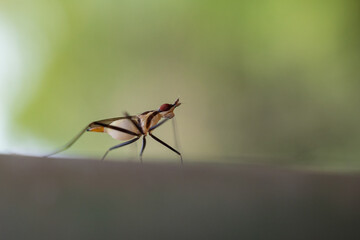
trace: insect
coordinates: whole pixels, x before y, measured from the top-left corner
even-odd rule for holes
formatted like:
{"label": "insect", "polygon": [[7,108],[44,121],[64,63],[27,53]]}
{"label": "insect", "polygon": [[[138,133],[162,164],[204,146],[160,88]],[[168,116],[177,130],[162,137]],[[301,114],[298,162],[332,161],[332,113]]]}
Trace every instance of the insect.
{"label": "insect", "polygon": [[97,132],[106,133],[116,140],[125,141],[108,149],[105,153],[101,160],[104,160],[108,153],[113,150],[128,145],[137,141],[142,137],[142,145],[140,153],[140,160],[142,163],[142,156],[146,146],[146,136],[148,135],[155,140],[180,156],[181,164],[183,164],[182,154],[172,147],[152,134],[153,131],[167,121],[175,116],[174,112],[175,108],[181,105],[178,98],[174,104],[163,103],[158,110],[153,110],[144,112],[138,115],[131,116],[125,111],[125,116],[121,117],[112,118],[95,121],[89,124],[73,139],[63,147],[55,152],[44,157],[47,157],[59,153],[69,148],[86,132]]}

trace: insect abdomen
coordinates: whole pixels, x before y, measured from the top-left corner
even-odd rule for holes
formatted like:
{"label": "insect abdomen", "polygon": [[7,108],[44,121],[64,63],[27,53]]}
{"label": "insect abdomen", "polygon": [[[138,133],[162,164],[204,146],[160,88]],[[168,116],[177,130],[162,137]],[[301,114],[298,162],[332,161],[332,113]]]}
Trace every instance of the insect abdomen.
{"label": "insect abdomen", "polygon": [[[139,134],[139,132],[138,130],[130,120],[126,119],[122,119],[112,122],[110,125],[122,128],[133,132]],[[109,134],[112,138],[119,140],[128,140],[134,138],[135,136],[116,130],[108,128],[105,128],[105,132]]]}

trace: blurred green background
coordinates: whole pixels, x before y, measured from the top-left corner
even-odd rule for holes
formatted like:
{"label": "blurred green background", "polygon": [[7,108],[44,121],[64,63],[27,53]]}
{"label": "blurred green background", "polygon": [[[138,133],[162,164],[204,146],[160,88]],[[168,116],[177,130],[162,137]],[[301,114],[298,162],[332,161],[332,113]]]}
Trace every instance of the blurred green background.
{"label": "blurred green background", "polygon": [[[360,51],[360,3],[354,0],[306,1],[265,0],[255,1],[209,1],[127,0],[123,1],[93,0],[84,1],[52,0],[12,1],[2,0],[0,4],[0,108],[1,120],[0,135],[1,151],[5,153],[46,154],[63,145],[91,121],[123,115],[124,110],[134,114],[158,108],[163,103],[173,103],[178,96],[183,104],[175,112],[181,147],[185,160],[225,161],[230,160],[275,163],[315,165],[338,168],[360,169],[359,158],[360,130],[359,125]],[[88,133],[63,155],[100,158],[106,149],[119,143],[104,134]],[[149,142],[143,159],[177,160],[177,156],[154,141]],[[110,158],[137,159],[136,149],[130,146],[112,153]],[[157,130],[158,137],[174,146],[171,123]]]}

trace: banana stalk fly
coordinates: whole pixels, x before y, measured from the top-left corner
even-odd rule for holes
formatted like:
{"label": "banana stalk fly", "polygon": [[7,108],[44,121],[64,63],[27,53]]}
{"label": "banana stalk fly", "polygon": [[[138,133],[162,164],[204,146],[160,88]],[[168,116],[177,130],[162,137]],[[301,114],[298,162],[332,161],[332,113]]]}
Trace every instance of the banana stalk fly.
{"label": "banana stalk fly", "polygon": [[[101,160],[104,160],[108,153],[113,150],[130,144],[136,142],[142,137],[142,147],[140,153],[140,160],[142,163],[142,156],[146,146],[146,136],[148,135],[156,141],[174,152],[180,156],[181,164],[183,164],[183,161],[181,153],[151,133],[167,121],[175,116],[174,111],[175,108],[181,105],[178,98],[174,104],[162,104],[158,110],[153,110],[144,112],[138,115],[131,116],[125,111],[125,116],[121,117],[112,118],[95,121],[87,125],[79,134],[63,147],[56,151],[44,157],[48,157],[66,150],[72,146],[85,132],[100,132],[109,134],[113,138],[117,140],[126,141],[122,143],[114,146],[107,150]],[[174,129],[174,135],[175,133],[175,125],[173,125]],[[177,146],[177,142],[175,139],[175,143]]]}

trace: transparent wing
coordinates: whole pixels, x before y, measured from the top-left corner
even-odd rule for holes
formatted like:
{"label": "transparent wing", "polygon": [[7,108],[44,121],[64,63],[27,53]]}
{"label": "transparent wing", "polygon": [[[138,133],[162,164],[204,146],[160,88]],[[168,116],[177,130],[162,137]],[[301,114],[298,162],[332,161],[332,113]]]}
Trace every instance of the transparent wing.
{"label": "transparent wing", "polygon": [[105,124],[109,124],[113,122],[114,121],[124,119],[133,119],[133,120],[137,119],[137,116],[121,116],[123,117],[118,117],[105,119],[96,121],[94,122],[97,122]]}

